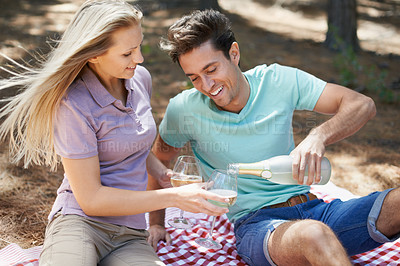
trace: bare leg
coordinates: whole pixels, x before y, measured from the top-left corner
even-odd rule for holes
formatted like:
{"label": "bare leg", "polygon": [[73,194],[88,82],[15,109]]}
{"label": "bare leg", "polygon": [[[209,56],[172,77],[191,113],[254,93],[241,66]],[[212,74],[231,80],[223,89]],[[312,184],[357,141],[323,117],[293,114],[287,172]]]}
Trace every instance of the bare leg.
{"label": "bare leg", "polygon": [[381,212],[377,220],[376,225],[377,229],[382,233],[389,238],[394,236],[400,232],[400,213],[397,206],[400,206],[400,187],[389,192],[384,201],[382,207]]}
{"label": "bare leg", "polygon": [[333,265],[343,266],[348,265],[352,265],[345,250],[331,229],[326,225],[321,222],[312,220],[302,220],[300,221],[288,222],[278,226],[269,239],[268,246],[269,253],[273,261],[278,265],[322,265],[326,266]]}

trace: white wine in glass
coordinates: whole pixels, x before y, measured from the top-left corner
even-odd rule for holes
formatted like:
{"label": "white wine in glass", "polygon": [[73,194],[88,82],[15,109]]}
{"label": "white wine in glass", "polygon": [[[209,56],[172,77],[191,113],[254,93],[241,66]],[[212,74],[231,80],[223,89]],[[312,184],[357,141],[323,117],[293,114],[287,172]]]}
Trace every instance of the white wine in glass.
{"label": "white wine in glass", "polygon": [[237,197],[237,192],[232,190],[222,189],[211,189],[210,192],[217,194],[225,198],[228,198],[229,200],[227,203],[211,200],[208,201],[210,202],[217,206],[222,207],[229,207],[235,204]]}
{"label": "white wine in glass", "polygon": [[201,183],[202,181],[202,177],[200,176],[193,176],[177,174],[176,173],[171,177],[170,181],[172,186],[175,187],[179,187],[185,185],[196,183]]}
{"label": "white wine in glass", "polygon": [[[230,175],[225,171],[217,169],[212,172],[212,173],[208,182],[207,183],[207,190],[230,200],[227,202],[221,202],[212,200],[208,200],[215,205],[221,207],[229,207],[235,204],[237,197],[237,182],[236,175]],[[212,236],[215,224],[216,218],[214,215],[212,223],[211,228],[206,238],[198,238],[194,241],[201,246],[212,249],[219,249],[223,246],[217,241],[213,240]]]}
{"label": "white wine in glass", "polygon": [[[179,157],[176,162],[173,171],[173,175],[170,180],[173,187],[177,187],[190,184],[203,182],[202,175],[200,168],[200,164],[197,158],[193,156],[184,155]],[[175,217],[169,220],[168,219],[168,224],[173,227],[179,229],[188,229],[192,227],[191,222],[187,219],[183,217],[184,211],[181,209],[179,217]]]}

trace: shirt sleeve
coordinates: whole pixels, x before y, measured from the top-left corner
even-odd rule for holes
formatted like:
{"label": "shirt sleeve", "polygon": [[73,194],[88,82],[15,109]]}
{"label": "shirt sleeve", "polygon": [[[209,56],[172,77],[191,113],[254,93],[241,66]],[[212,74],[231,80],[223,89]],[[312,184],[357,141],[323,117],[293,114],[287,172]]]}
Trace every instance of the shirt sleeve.
{"label": "shirt sleeve", "polygon": [[324,81],[308,73],[298,69],[296,69],[297,93],[293,93],[294,96],[297,96],[295,109],[300,110],[313,110],[327,83]]}
{"label": "shirt sleeve", "polygon": [[190,139],[189,133],[185,129],[185,117],[190,120],[190,115],[184,112],[184,103],[182,95],[179,95],[171,99],[167,107],[166,112],[163,119],[160,124],[159,128],[159,132],[160,136],[167,144],[176,148],[182,148]]}
{"label": "shirt sleeve", "polygon": [[56,153],[63,157],[71,159],[79,159],[92,157],[98,154],[97,145],[97,140],[95,132],[93,128],[81,110],[76,105],[65,99],[63,99],[60,104],[55,116],[54,127],[54,142]]}

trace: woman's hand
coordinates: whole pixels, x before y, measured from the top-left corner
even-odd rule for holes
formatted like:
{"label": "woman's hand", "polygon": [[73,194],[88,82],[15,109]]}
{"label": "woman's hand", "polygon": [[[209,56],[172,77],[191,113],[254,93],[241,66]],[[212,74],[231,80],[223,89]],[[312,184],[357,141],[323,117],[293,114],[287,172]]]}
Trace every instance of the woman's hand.
{"label": "woman's hand", "polygon": [[214,193],[208,191],[204,189],[207,183],[197,183],[195,184],[186,185],[174,188],[170,188],[174,190],[175,198],[174,206],[175,206],[185,211],[196,213],[204,213],[211,216],[219,216],[230,211],[228,208],[219,207],[209,202],[208,200],[221,201],[219,202],[227,203],[229,200],[221,196]]}
{"label": "woman's hand", "polygon": [[165,241],[166,243],[166,245],[170,245],[172,240],[170,235],[166,230],[164,226],[156,224],[157,225],[151,225],[148,230],[150,234],[150,235],[147,240],[150,245],[152,246],[155,251],[157,251],[158,243],[160,241]]}
{"label": "woman's hand", "polygon": [[[200,213],[217,216],[230,211],[226,208],[222,208],[214,205],[207,201],[209,199],[228,203],[228,199],[203,189],[205,183],[193,184],[174,188],[160,189],[144,191],[137,191],[121,189],[102,185],[100,177],[100,169],[98,156],[94,156],[86,159],[72,159],[62,158],[63,166],[74,194],[79,205],[86,214],[90,216],[112,216],[133,215],[163,209],[169,207],[177,207],[189,212]],[[149,185],[157,183],[157,180],[149,179]],[[142,204],[134,204],[140,202]]]}

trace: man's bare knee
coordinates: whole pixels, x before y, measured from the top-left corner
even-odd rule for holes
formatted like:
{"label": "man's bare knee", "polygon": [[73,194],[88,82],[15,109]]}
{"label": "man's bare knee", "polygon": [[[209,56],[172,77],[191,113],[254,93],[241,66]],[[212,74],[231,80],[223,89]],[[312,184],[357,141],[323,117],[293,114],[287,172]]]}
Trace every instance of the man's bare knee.
{"label": "man's bare knee", "polygon": [[[347,255],[342,245],[331,229],[326,225],[321,222],[313,220],[299,220],[282,224],[272,234],[268,243],[269,254],[274,262],[279,265],[320,265],[324,264],[329,265],[351,265]],[[336,262],[332,262],[332,257],[336,257]],[[337,262],[342,264],[335,263]]]}
{"label": "man's bare knee", "polygon": [[299,235],[299,239],[305,244],[309,246],[316,246],[318,247],[320,242],[331,241],[332,241],[334,237],[336,240],[336,237],[334,233],[331,229],[331,228],[321,222],[312,220],[303,220],[305,221],[298,222],[299,229],[300,231]]}

